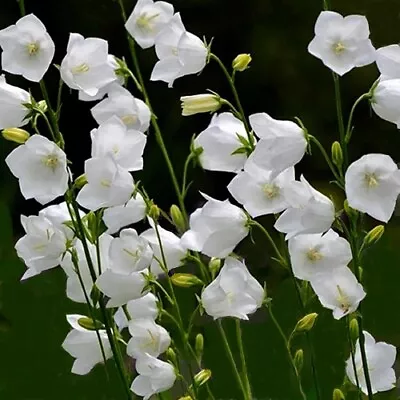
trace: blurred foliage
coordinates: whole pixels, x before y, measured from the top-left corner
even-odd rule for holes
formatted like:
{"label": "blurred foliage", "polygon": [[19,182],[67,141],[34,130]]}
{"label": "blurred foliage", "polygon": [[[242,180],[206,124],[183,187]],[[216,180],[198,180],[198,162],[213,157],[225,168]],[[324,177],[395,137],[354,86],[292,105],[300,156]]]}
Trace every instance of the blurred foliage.
{"label": "blurred foliage", "polygon": [[[213,50],[228,66],[238,53],[251,53],[253,57],[251,68],[237,76],[237,85],[247,114],[265,111],[276,118],[289,119],[299,116],[311,133],[316,136],[328,147],[338,137],[332,77],[329,70],[307,53],[307,46],[313,35],[314,23],[322,7],[322,1],[268,0],[171,0],[182,16],[187,28],[198,35],[214,39]],[[37,213],[40,207],[33,201],[25,201],[17,190],[17,184],[2,161],[13,148],[12,144],[0,140],[0,398],[16,400],[121,399],[111,362],[108,376],[100,365],[88,376],[81,377],[70,374],[72,358],[60,348],[68,329],[65,313],[86,312],[84,308],[65,299],[65,279],[61,270],[51,270],[24,283],[18,282],[25,268],[14,253],[13,244],[22,233],[19,215]],[[34,12],[44,23],[56,43],[55,63],[59,64],[65,52],[69,31],[109,39],[111,53],[129,60],[124,28],[120,18],[118,4],[112,0],[26,0],[27,12]],[[400,346],[400,320],[397,315],[400,293],[397,287],[400,281],[398,244],[400,231],[399,221],[394,217],[381,243],[369,251],[364,268],[365,284],[368,295],[365,301],[365,326],[376,338]],[[180,175],[192,135],[203,130],[209,122],[209,116],[180,117],[180,95],[201,93],[210,88],[228,99],[232,95],[217,66],[212,63],[200,75],[179,79],[171,90],[163,83],[148,82],[148,89],[175,167]],[[296,389],[282,341],[263,309],[243,326],[255,399],[298,399]],[[321,314],[312,335],[316,348],[318,374],[323,400],[330,399],[333,388],[341,385],[344,375],[344,362],[349,353],[343,322],[334,322],[331,314],[314,301],[309,308]],[[262,236],[255,234],[255,245],[247,239],[239,251],[247,260],[252,272],[262,281],[266,280],[275,311],[285,331],[289,333],[301,315],[291,281],[269,261],[270,249],[265,247]],[[371,113],[367,104],[362,104],[355,114],[355,129],[350,151],[352,161],[364,153],[383,152],[399,161],[400,137],[394,125],[386,123]],[[345,14],[356,13],[366,15],[370,23],[372,41],[377,47],[399,42],[400,3],[396,0],[332,1],[331,8]],[[84,160],[90,156],[90,130],[96,126],[89,112],[91,103],[78,103],[76,92],[69,96],[65,89],[61,125],[75,175],[82,173]],[[204,334],[206,345],[205,363],[213,372],[213,389],[219,399],[239,399],[217,330],[208,318],[200,318],[195,327]],[[145,170],[138,177],[159,205],[167,210],[176,199],[160,152],[151,133],[145,155]],[[197,169],[190,173],[195,182],[188,198],[188,207],[191,211],[197,206],[199,189],[222,200],[227,197],[226,185],[231,178],[230,174],[204,172]],[[342,80],[343,107],[346,115],[355,99],[369,88],[378,75],[375,65],[351,71]],[[340,199],[336,189],[327,183],[332,177],[316,148],[311,156],[306,157],[298,168],[320,189]],[[19,16],[16,0],[1,0],[0,29],[16,22]],[[299,338],[295,346],[305,350],[305,384],[310,400],[314,400],[307,344]],[[154,50],[140,51],[140,61],[147,79],[155,62]],[[191,290],[179,290],[179,297],[186,316],[196,301]],[[52,97],[56,95],[59,76],[53,67],[46,78]],[[9,82],[26,88],[28,84],[17,77],[8,76]],[[394,399],[396,390],[375,398]],[[31,84],[34,97],[40,99],[38,87]],[[134,0],[125,0],[127,11],[133,8]]]}

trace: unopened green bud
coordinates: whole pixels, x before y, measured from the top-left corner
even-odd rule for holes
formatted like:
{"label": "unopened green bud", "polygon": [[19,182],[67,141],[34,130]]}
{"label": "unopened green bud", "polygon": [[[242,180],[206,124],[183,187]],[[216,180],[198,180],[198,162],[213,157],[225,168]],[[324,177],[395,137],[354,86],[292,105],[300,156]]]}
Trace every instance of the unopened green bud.
{"label": "unopened green bud", "polygon": [[304,353],[302,349],[298,349],[295,354],[294,359],[294,363],[298,372],[300,372],[302,369],[304,361]]}
{"label": "unopened green bud", "polygon": [[295,332],[303,332],[310,331],[313,327],[318,316],[318,314],[316,313],[310,313],[302,318],[298,321],[295,328]]}
{"label": "unopened green bud", "polygon": [[343,163],[343,152],[340,143],[337,141],[335,141],[332,145],[331,151],[332,155],[332,160],[335,165],[340,168],[342,167]]}
{"label": "unopened green bud", "polygon": [[211,273],[213,277],[215,277],[221,267],[221,259],[213,257],[210,261],[208,266]]}
{"label": "unopened green bud", "polygon": [[383,225],[378,225],[368,232],[364,239],[363,244],[364,247],[370,246],[378,242],[384,234],[385,228]]}
{"label": "unopened green bud", "polygon": [[177,205],[172,205],[170,209],[170,215],[173,222],[176,228],[177,228],[179,232],[184,232],[186,229],[186,223],[181,211]]}
{"label": "unopened green bud", "polygon": [[94,320],[88,317],[82,317],[78,319],[78,324],[85,329],[94,331],[95,330],[103,328],[103,324],[100,321]]}
{"label": "unopened green bud", "polygon": [[204,384],[210,379],[212,374],[210,369],[203,369],[194,376],[194,381],[195,383],[198,387]]}
{"label": "unopened green bud", "polygon": [[149,209],[148,212],[148,216],[153,219],[153,220],[158,221],[158,220],[160,216],[160,210],[158,206],[154,204],[152,204]]}
{"label": "unopened green bud", "polygon": [[195,351],[197,358],[197,359],[201,361],[203,353],[204,347],[204,338],[202,334],[200,333],[196,335],[195,344]]}
{"label": "unopened green bud", "polygon": [[2,134],[5,139],[19,144],[23,144],[29,139],[30,135],[26,130],[18,128],[7,128],[2,131]]}
{"label": "unopened green bud", "polygon": [[76,178],[74,182],[74,186],[78,189],[80,189],[88,183],[87,178],[85,174],[83,174]]}
{"label": "unopened green bud", "polygon": [[185,397],[181,397],[177,400],[192,400],[194,399],[190,396],[183,396]]}
{"label": "unopened green bud", "polygon": [[352,340],[355,341],[359,338],[359,326],[358,322],[356,318],[354,318],[350,321],[349,325],[350,335]]}
{"label": "unopened green bud", "polygon": [[248,68],[249,65],[252,60],[252,58],[250,54],[240,54],[233,60],[232,65],[233,70],[241,72]]}
{"label": "unopened green bud", "polygon": [[349,206],[347,198],[344,202],[344,209],[348,217],[352,220],[358,216],[358,211]]}
{"label": "unopened green bud", "polygon": [[173,348],[169,347],[167,351],[167,356],[168,360],[169,360],[175,365],[177,365],[177,357],[175,351],[174,352]]}
{"label": "unopened green bud", "polygon": [[42,101],[37,102],[37,108],[39,109],[44,113],[46,113],[48,109],[48,108],[47,104],[45,100],[40,100]]}
{"label": "unopened green bud", "polygon": [[171,281],[175,286],[182,287],[186,288],[198,285],[204,285],[203,281],[196,276],[192,274],[184,273],[175,273],[171,278],[170,277]]}
{"label": "unopened green bud", "polygon": [[345,397],[343,393],[340,389],[336,388],[335,388],[333,392],[333,396],[332,399],[335,400],[345,400]]}
{"label": "unopened green bud", "polygon": [[182,114],[184,116],[188,116],[200,113],[204,113],[208,112],[212,113],[218,110],[223,105],[223,100],[217,94],[207,93],[208,94],[203,94],[188,96],[183,96],[179,99],[181,100]]}

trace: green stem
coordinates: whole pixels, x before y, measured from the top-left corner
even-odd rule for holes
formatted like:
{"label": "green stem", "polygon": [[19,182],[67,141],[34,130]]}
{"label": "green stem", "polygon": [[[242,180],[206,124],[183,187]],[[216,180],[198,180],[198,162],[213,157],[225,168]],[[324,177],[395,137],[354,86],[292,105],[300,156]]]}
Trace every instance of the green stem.
{"label": "green stem", "polygon": [[221,321],[219,320],[217,323],[218,329],[220,333],[223,343],[225,350],[227,354],[232,367],[233,372],[238,385],[242,393],[243,393],[244,399],[248,400],[252,400],[248,396],[248,394],[243,383],[239,372],[234,358],[224,329]]}
{"label": "green stem", "polygon": [[349,316],[347,316],[346,319],[346,327],[349,345],[350,345],[350,349],[352,365],[355,377],[357,389],[358,389],[358,394],[359,400],[362,400],[362,393],[360,389],[360,386],[358,377],[356,364],[355,360],[355,356],[353,342],[351,336],[349,320]]}
{"label": "green stem", "polygon": [[194,158],[194,154],[192,153],[190,153],[185,162],[184,166],[182,183],[182,187],[181,191],[183,198],[185,198],[187,194],[188,187],[187,182],[187,174],[190,163],[193,159]]}
{"label": "green stem", "polygon": [[368,93],[365,93],[358,98],[353,105],[350,113],[346,131],[345,140],[346,144],[350,142],[351,137],[352,133],[352,125],[354,114],[355,111],[357,107],[363,100],[368,99],[372,96],[371,95],[368,91]]}
{"label": "green stem", "polygon": [[348,157],[347,144],[345,138],[346,135],[342,107],[341,94],[339,77],[336,73],[332,72],[333,79],[334,83],[335,93],[336,107],[338,123],[340,142],[343,152],[343,156],[344,170],[346,170],[348,165]]}
{"label": "green stem", "polygon": [[243,108],[236,88],[234,81],[223,63],[217,55],[210,53],[210,58],[217,62],[225,76],[226,77],[234,97],[235,101],[237,107],[243,123],[245,127],[248,138],[248,141],[251,148],[254,149],[254,145],[253,140],[251,134],[251,130],[249,125]]}
{"label": "green stem", "polygon": [[19,7],[20,9],[20,13],[22,17],[26,15],[25,5],[24,0],[17,0],[18,2]]}
{"label": "green stem", "polygon": [[[178,202],[186,223],[188,222],[188,217],[185,206],[183,193],[181,192],[177,177],[176,176],[173,165],[170,158],[159,126],[151,105],[150,99],[147,92],[135,48],[135,42],[127,32],[127,37],[131,55],[137,78],[139,82],[145,103],[149,107],[151,114],[151,123],[154,130],[157,143],[160,148],[167,166],[178,200]],[[123,2],[123,0],[119,0],[119,4],[124,22],[126,22],[127,18]]]}
{"label": "green stem", "polygon": [[242,367],[242,375],[244,383],[246,387],[248,398],[251,399],[253,398],[252,393],[251,386],[248,374],[247,366],[244,348],[242,334],[241,324],[239,319],[236,319],[235,321],[237,341],[240,355]]}
{"label": "green stem", "polygon": [[270,304],[267,308],[272,321],[276,327],[285,344],[285,347],[287,351],[290,363],[292,367],[296,377],[298,383],[299,389],[301,396],[304,400],[307,400],[307,398],[302,387],[301,378],[298,371],[291,353],[290,346],[289,342],[284,332],[272,311],[272,307]]}

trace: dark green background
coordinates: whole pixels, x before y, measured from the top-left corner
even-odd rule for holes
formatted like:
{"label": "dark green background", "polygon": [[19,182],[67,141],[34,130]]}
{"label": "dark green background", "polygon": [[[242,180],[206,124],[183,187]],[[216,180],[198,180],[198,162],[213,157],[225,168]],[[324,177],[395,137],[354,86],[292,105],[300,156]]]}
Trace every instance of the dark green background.
{"label": "dark green background", "polygon": [[[228,65],[239,52],[252,53],[251,69],[237,76],[237,84],[247,114],[265,111],[278,119],[300,117],[311,132],[327,146],[338,137],[332,79],[329,70],[307,53],[307,46],[313,35],[313,26],[323,4],[317,0],[177,0],[172,2],[181,13],[187,29],[208,39],[214,37],[213,50]],[[18,282],[25,268],[14,253],[13,245],[22,234],[19,215],[37,213],[40,207],[33,201],[24,201],[14,180],[2,160],[0,162],[0,399],[15,400],[120,399],[122,395],[114,375],[108,381],[101,366],[84,378],[69,373],[73,359],[60,348],[68,329],[64,314],[85,310],[65,298],[65,277],[58,268],[22,283]],[[64,57],[69,31],[109,39],[111,53],[129,58],[118,4],[111,0],[26,0],[27,12],[34,12],[46,25],[56,44],[55,64]],[[368,255],[364,269],[367,297],[364,303],[365,326],[376,338],[396,345],[400,344],[399,237],[400,222],[395,216],[389,224],[385,237]],[[230,99],[230,92],[217,66],[212,63],[199,75],[179,79],[171,90],[164,83],[149,83],[148,88],[170,153],[179,175],[188,151],[191,136],[207,127],[209,115],[181,118],[179,100],[180,95],[203,93],[207,87]],[[261,311],[243,326],[255,399],[297,399],[298,395],[281,339],[265,313]],[[317,365],[323,400],[330,399],[332,390],[343,382],[344,362],[349,352],[345,337],[344,323],[334,321],[330,313],[314,302],[310,308],[321,313],[313,334],[317,355]],[[241,247],[240,253],[246,256],[252,272],[262,281],[266,280],[275,311],[288,333],[301,315],[291,281],[270,264],[268,248],[260,235],[255,235],[256,246],[247,240]],[[395,0],[334,1],[332,8],[344,14],[357,13],[366,15],[370,23],[372,40],[377,47],[400,42],[400,3]],[[350,149],[351,160],[370,152],[384,152],[399,161],[399,134],[394,125],[381,121],[371,113],[367,104],[362,104],[355,115],[356,127]],[[67,152],[76,174],[82,173],[84,160],[90,155],[89,131],[96,126],[89,113],[90,104],[77,102],[75,91],[70,97],[65,90],[61,126],[67,145]],[[204,332],[206,343],[205,364],[214,372],[213,389],[219,399],[240,399],[214,325],[208,320],[199,320],[197,330]],[[151,134],[145,154],[145,172],[138,174],[147,190],[159,205],[167,209],[176,200],[159,150]],[[218,198],[227,198],[226,186],[232,175],[197,171],[191,174],[195,181],[188,199],[188,210],[193,210],[199,202],[198,189]],[[355,99],[369,88],[378,75],[376,67],[372,66],[354,70],[342,79],[343,104],[346,116]],[[326,183],[332,178],[316,148],[311,156],[305,157],[297,170],[305,173],[312,183],[328,194],[337,191]],[[0,29],[14,23],[20,16],[16,0],[1,0]],[[155,62],[154,50],[139,52],[144,75],[147,79]],[[304,347],[306,355],[304,385],[313,400],[308,361],[309,352],[300,338],[295,347]],[[58,84],[57,70],[52,69],[45,80],[54,99]],[[183,308],[190,310],[195,304],[194,293],[185,291],[179,294]],[[0,141],[0,161],[13,149],[13,144]],[[27,82],[9,75],[8,82],[28,88]],[[34,96],[40,100],[39,87],[31,85]],[[396,398],[396,392],[392,392],[376,398]],[[126,0],[127,11],[133,8],[134,1]]]}

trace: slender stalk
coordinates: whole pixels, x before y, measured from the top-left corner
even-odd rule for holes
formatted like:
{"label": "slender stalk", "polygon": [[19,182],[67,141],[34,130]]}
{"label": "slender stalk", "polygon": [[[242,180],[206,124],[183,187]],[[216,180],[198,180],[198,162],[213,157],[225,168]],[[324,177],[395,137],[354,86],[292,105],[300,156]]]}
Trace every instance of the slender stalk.
{"label": "slender stalk", "polygon": [[244,399],[248,400],[252,400],[248,396],[248,394],[244,385],[236,364],[235,360],[233,355],[224,329],[221,321],[219,319],[217,322],[218,329],[220,333],[223,343],[225,349],[232,367],[233,372],[238,385],[242,393],[243,393]]}
{"label": "slender stalk", "polygon": [[352,133],[352,125],[354,114],[355,111],[357,107],[363,100],[368,99],[372,96],[371,95],[368,91],[368,93],[365,93],[358,98],[353,105],[350,113],[346,131],[345,139],[346,145],[350,141]]}
{"label": "slender stalk", "polygon": [[[141,90],[145,103],[149,107],[151,114],[151,123],[154,130],[157,143],[160,148],[167,166],[178,200],[179,206],[187,224],[188,218],[184,201],[184,197],[182,193],[170,158],[159,126],[155,115],[145,86],[145,82],[142,75],[136,51],[134,40],[127,34],[128,41],[131,55],[137,79],[140,85]],[[123,0],[118,0],[124,23],[126,22],[127,18],[123,2]]]}
{"label": "slender stalk", "polygon": [[342,148],[343,154],[343,165],[346,171],[348,164],[348,155],[347,146],[345,138],[346,134],[342,108],[341,94],[339,76],[333,72],[332,74],[334,83],[335,93],[336,107],[338,123],[340,142]]}
{"label": "slender stalk", "polygon": [[251,130],[249,125],[243,108],[240,99],[235,85],[234,80],[219,57],[212,53],[211,52],[210,58],[217,62],[225,76],[226,77],[234,97],[236,105],[247,133],[249,144],[252,149],[254,149],[253,141],[251,135]]}
{"label": "slender stalk", "polygon": [[276,327],[285,344],[285,347],[288,354],[289,360],[295,374],[298,383],[299,391],[303,400],[307,400],[307,398],[304,392],[301,381],[301,378],[298,371],[291,353],[290,346],[289,342],[284,332],[272,311],[272,307],[270,304],[267,308],[272,321]]}
{"label": "slender stalk", "polygon": [[248,374],[247,366],[244,348],[242,336],[242,331],[240,322],[239,318],[235,320],[236,333],[237,341],[241,360],[242,368],[242,375],[249,399],[253,399],[252,394],[251,386]]}
{"label": "slender stalk", "polygon": [[17,0],[20,10],[20,12],[21,16],[25,16],[26,14],[25,6],[24,1],[25,0]]}

